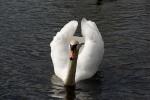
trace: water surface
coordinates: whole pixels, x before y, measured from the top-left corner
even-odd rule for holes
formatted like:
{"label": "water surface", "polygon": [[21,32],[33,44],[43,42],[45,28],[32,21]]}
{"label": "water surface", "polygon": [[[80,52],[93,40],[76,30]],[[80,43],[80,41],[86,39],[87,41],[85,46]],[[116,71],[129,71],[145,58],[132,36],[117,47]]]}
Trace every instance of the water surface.
{"label": "water surface", "polygon": [[[66,99],[68,94],[77,100],[150,100],[150,1],[146,0],[98,0],[100,1],[92,0],[0,0],[0,99],[3,100],[59,100]],[[70,92],[67,92],[62,83],[54,74],[52,62],[49,54],[50,50],[49,43],[58,30],[59,31],[64,24],[73,19],[80,21],[83,16],[96,22],[105,42],[105,53],[104,58],[97,74],[91,79],[78,83],[75,90]],[[78,29],[77,34],[80,35],[80,29]]]}

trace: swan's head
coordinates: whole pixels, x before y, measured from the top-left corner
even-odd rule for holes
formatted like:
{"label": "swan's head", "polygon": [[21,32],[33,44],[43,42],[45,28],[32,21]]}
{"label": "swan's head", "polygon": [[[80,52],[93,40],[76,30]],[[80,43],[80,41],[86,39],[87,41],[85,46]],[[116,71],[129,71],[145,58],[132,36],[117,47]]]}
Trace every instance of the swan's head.
{"label": "swan's head", "polygon": [[75,60],[77,58],[78,54],[79,46],[79,42],[76,40],[71,40],[70,43],[70,60]]}

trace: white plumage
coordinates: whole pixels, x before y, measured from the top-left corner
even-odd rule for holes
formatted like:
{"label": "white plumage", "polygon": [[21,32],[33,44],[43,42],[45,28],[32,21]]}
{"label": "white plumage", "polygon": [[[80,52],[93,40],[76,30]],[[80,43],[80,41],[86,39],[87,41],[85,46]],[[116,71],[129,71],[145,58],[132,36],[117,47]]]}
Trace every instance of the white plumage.
{"label": "white plumage", "polygon": [[95,74],[98,69],[98,67],[101,62],[104,52],[104,43],[100,33],[95,23],[91,21],[89,21],[84,18],[83,18],[81,22],[81,28],[83,37],[80,37],[74,36],[74,34],[77,28],[78,24],[78,22],[74,20],[68,23],[62,28],[60,32],[57,33],[50,44],[51,50],[51,56],[54,67],[55,74],[64,81],[65,81],[68,73],[69,55],[69,47],[70,41],[73,39],[75,39],[80,42],[78,43],[83,43],[85,44],[81,47],[78,55],[76,73],[75,78],[75,82],[77,82],[81,80],[87,79],[91,77]]}

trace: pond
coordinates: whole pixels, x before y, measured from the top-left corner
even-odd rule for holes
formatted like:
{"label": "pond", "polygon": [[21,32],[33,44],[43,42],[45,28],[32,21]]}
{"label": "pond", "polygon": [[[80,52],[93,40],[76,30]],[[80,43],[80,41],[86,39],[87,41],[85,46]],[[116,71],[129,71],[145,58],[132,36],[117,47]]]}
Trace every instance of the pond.
{"label": "pond", "polygon": [[[12,0],[0,0],[0,71],[0,99],[3,100],[67,100],[67,98],[78,100],[150,100],[150,1],[146,0],[75,0]],[[96,75],[90,79],[78,83],[75,88],[65,88],[62,83],[54,74],[53,66],[50,55],[50,49],[49,44],[53,37],[62,27],[66,23],[71,20],[77,20],[80,22],[83,17],[95,21],[101,33],[105,43],[105,52],[103,60]],[[76,34],[80,36],[80,27]]]}

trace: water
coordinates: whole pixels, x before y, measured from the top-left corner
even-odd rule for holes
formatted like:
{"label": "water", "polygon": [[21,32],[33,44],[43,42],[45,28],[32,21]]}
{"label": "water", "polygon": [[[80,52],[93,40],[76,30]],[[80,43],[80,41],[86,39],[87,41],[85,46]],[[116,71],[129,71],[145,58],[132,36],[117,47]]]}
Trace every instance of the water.
{"label": "water", "polygon": [[[0,100],[60,100],[70,98],[69,100],[73,99],[80,100],[150,100],[150,28],[150,0],[102,0],[98,1],[94,0],[28,0],[0,0]],[[50,51],[49,43],[58,30],[59,31],[64,24],[73,19],[80,21],[83,16],[96,22],[103,37],[105,44],[105,55],[99,70],[97,74],[92,78],[81,82],[77,84],[76,88],[67,88],[63,87],[62,83],[54,74],[52,62],[49,55]],[[81,32],[79,28],[77,33]]]}

